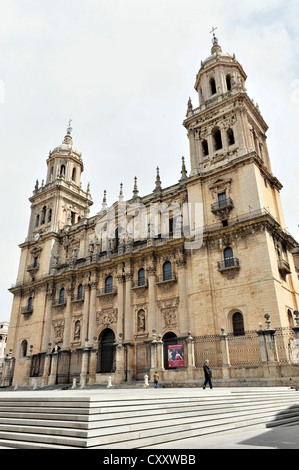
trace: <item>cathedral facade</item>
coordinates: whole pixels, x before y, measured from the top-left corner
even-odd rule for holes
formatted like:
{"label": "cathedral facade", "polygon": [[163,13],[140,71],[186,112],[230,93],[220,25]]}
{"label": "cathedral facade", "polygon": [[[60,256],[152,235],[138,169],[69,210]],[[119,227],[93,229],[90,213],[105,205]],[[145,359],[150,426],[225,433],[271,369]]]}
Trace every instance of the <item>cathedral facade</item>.
{"label": "cathedral facade", "polygon": [[184,123],[190,145],[190,170],[187,174],[184,158],[178,181],[168,188],[162,188],[158,168],[154,192],[140,197],[136,178],[131,200],[124,201],[121,187],[118,201],[109,208],[104,195],[102,210],[90,218],[91,197],[89,188],[81,189],[82,155],[74,146],[70,127],[61,145],[49,153],[45,184],[37,184],[30,199],[31,213],[27,239],[20,245],[21,253],[17,282],[10,290],[14,296],[7,345],[6,371],[2,378],[2,386],[14,383],[29,385],[34,379],[45,384],[70,383],[74,378],[92,383],[106,383],[108,374],[116,383],[140,379],[158,369],[164,382],[197,381],[201,376],[204,359],[209,358],[220,379],[237,376],[233,366],[259,366],[269,362],[289,366],[296,362],[296,332],[299,294],[298,275],[293,253],[298,244],[286,230],[280,198],[281,183],[272,173],[266,138],[267,126],[258,107],[248,95],[245,88],[246,74],[235,56],[224,52],[214,36],[211,55],[202,62],[195,84],[200,106],[194,108],[190,98]]}

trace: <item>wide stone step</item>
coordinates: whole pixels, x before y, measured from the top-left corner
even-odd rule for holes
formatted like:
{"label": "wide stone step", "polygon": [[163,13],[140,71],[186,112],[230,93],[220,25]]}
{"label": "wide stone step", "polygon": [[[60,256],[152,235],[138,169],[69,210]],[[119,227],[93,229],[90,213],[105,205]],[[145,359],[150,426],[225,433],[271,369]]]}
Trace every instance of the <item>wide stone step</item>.
{"label": "wide stone step", "polygon": [[202,394],[181,392],[159,394],[138,391],[135,397],[122,399],[119,395],[108,394],[72,398],[68,395],[56,397],[32,396],[0,396],[0,447],[25,448],[113,448],[126,449],[139,448],[179,439],[251,426],[270,426],[274,423],[296,422],[299,418],[299,400],[293,389],[259,391],[253,390],[232,391]]}
{"label": "wide stone step", "polygon": [[[167,429],[169,425],[200,423],[201,426],[213,426],[215,422],[217,423],[221,421],[233,422],[237,420],[256,417],[256,418],[268,416],[280,410],[284,410],[283,406],[277,407],[265,411],[253,410],[236,411],[233,413],[228,411],[221,414],[209,415],[204,415],[195,412],[194,416],[182,415],[178,417],[177,415],[165,418],[155,419],[152,416],[148,421],[134,420],[127,419],[126,423],[117,421],[116,423],[106,422],[104,427],[101,423],[93,423],[92,427],[75,422],[71,423],[66,427],[64,422],[57,423],[57,426],[49,426],[47,421],[28,424],[21,420],[16,423],[9,419],[6,423],[0,423],[0,432],[7,431],[11,431],[16,432],[55,435],[60,435],[72,437],[80,437],[84,438],[99,437],[122,433],[130,433],[133,431],[142,431],[146,429],[150,429],[154,426],[156,430],[159,428]],[[293,410],[292,415],[296,414]],[[297,413],[299,416],[299,409]]]}
{"label": "wide stone step", "polygon": [[53,409],[46,408],[46,412],[37,412],[33,409],[25,407],[20,408],[16,411],[15,407],[10,407],[4,412],[0,410],[0,423],[6,423],[10,419],[19,419],[18,423],[21,423],[20,419],[24,420],[29,419],[31,424],[38,420],[45,420],[53,426],[59,426],[55,421],[62,421],[64,426],[86,427],[87,428],[95,427],[97,422],[101,422],[102,427],[111,425],[111,420],[117,420],[118,425],[122,423],[122,420],[132,422],[137,419],[144,421],[147,418],[155,420],[162,419],[166,414],[171,415],[169,419],[191,413],[202,416],[206,415],[211,416],[218,414],[229,412],[234,412],[245,409],[251,412],[255,410],[266,409],[270,407],[277,407],[289,405],[289,399],[283,400],[281,399],[273,400],[269,403],[260,400],[249,403],[242,402],[230,402],[216,403],[212,401],[204,403],[199,402],[195,403],[181,403],[171,406],[160,404],[158,415],[153,415],[153,408],[150,406],[139,405],[136,411],[136,406],[121,408],[117,407],[113,409],[109,408],[101,413],[92,413],[90,408],[74,410],[72,414],[64,414],[63,408]]}
{"label": "wide stone step", "polygon": [[[92,416],[93,420],[88,420],[86,416],[66,415],[64,420],[63,415],[44,415],[40,414],[36,416],[29,413],[22,415],[15,413],[13,415],[8,413],[6,417],[0,417],[0,425],[5,425],[9,424],[16,425],[33,426],[37,425],[51,427],[69,427],[77,429],[94,429],[100,426],[103,428],[110,428],[113,419],[113,426],[120,426],[124,424],[136,424],[140,423],[144,424],[146,420],[159,424],[160,421],[166,420],[175,420],[196,417],[203,419],[207,418],[211,420],[214,416],[221,417],[233,413],[243,414],[245,415],[250,414],[255,411],[260,413],[260,406],[258,403],[255,407],[249,407],[245,405],[234,406],[230,405],[220,407],[216,405],[205,409],[203,407],[193,406],[187,408],[177,408],[175,411],[171,410],[164,410],[158,415],[154,415],[148,411],[147,414],[133,412],[129,410],[121,414],[113,415]],[[280,402],[275,404],[263,404],[263,411],[271,410],[276,412],[280,409],[286,408]],[[299,405],[293,412],[294,413],[299,412]]]}

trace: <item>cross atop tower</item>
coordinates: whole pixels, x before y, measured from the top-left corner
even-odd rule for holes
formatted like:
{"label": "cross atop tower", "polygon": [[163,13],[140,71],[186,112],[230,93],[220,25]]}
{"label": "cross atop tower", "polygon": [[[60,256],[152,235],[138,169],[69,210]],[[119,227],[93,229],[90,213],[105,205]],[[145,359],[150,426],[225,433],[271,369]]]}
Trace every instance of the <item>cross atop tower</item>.
{"label": "cross atop tower", "polygon": [[68,123],[67,134],[71,134],[72,130],[71,124],[72,120],[71,118]]}
{"label": "cross atop tower", "polygon": [[217,42],[217,39],[215,35],[215,31],[219,28],[212,27],[212,30],[210,32],[211,35],[213,32],[213,37],[212,41],[213,43]]}

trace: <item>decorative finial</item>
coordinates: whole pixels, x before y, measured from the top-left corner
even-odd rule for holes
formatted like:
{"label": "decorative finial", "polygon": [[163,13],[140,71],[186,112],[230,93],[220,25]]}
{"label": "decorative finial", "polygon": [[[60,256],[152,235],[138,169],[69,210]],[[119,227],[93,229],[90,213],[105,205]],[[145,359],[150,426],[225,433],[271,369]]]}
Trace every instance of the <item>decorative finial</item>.
{"label": "decorative finial", "polygon": [[218,39],[215,35],[215,32],[217,28],[213,27],[211,31],[210,30],[210,34],[213,33],[213,36],[212,40],[213,46],[211,51],[213,53],[211,54],[218,53],[222,52],[222,50],[218,43]]}
{"label": "decorative finial", "polygon": [[72,119],[70,119],[68,123],[67,134],[69,134],[70,135],[72,131],[72,129],[71,125]]}
{"label": "decorative finial", "polygon": [[102,212],[104,209],[105,211],[107,207],[106,194],[106,190],[104,190],[104,194],[102,206]]}
{"label": "decorative finial", "polygon": [[155,187],[154,192],[161,192],[162,188],[161,185],[161,181],[159,171],[159,167],[157,167],[156,170],[156,176]]}
{"label": "decorative finial", "polygon": [[192,116],[193,114],[193,107],[192,102],[190,96],[189,98],[187,108],[186,118],[187,117]]}
{"label": "decorative finial", "polygon": [[123,189],[123,185],[121,182],[120,186],[119,201],[123,201],[124,200]]}
{"label": "decorative finial", "polygon": [[183,155],[182,159],[182,163],[181,176],[180,182],[184,181],[187,177],[187,173],[185,163],[185,159]]}
{"label": "decorative finial", "polygon": [[270,322],[271,324],[270,320],[270,316],[269,314],[265,314],[264,317],[266,321],[267,327],[267,329],[270,329]]}
{"label": "decorative finial", "polygon": [[134,185],[133,196],[134,198],[138,198],[139,190],[138,192],[137,182],[137,178],[135,175],[134,181]]}

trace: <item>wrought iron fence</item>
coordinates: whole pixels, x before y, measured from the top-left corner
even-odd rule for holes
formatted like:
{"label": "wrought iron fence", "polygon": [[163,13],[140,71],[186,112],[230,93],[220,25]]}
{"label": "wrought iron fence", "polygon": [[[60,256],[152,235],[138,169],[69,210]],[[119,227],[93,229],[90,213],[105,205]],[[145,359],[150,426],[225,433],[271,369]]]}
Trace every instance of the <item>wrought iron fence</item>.
{"label": "wrought iron fence", "polygon": [[296,354],[294,353],[298,351],[298,346],[293,352],[293,347],[295,336],[293,329],[290,327],[280,327],[275,329],[275,335],[277,351],[278,358],[280,363],[298,362],[298,353]]}
{"label": "wrought iron fence", "polygon": [[227,335],[228,346],[230,362],[231,366],[244,366],[257,365],[261,364],[261,355],[258,337],[256,330],[251,331],[246,331],[244,335],[234,336],[232,333]]}
{"label": "wrought iron fence", "polygon": [[222,367],[222,359],[220,343],[220,339],[219,335],[208,335],[202,336],[193,337],[194,343],[195,367],[202,368],[205,360],[208,359],[212,367]]}

